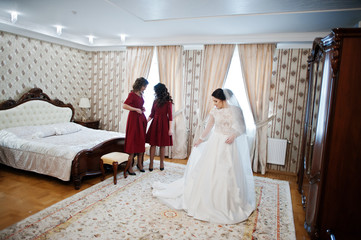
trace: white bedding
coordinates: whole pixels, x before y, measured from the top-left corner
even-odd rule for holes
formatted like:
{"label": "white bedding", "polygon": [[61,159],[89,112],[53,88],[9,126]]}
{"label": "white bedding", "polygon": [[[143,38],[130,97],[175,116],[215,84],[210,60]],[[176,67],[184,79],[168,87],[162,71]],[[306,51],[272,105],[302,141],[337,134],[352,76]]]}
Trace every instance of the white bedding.
{"label": "white bedding", "polygon": [[91,148],[104,141],[115,138],[126,137],[122,133],[100,130],[96,130],[84,127],[78,124],[69,122],[63,123],[38,126],[31,126],[8,128],[0,130],[0,162],[4,164],[15,168],[32,171],[43,174],[55,177],[65,181],[70,181],[72,161],[78,152],[84,149]]}

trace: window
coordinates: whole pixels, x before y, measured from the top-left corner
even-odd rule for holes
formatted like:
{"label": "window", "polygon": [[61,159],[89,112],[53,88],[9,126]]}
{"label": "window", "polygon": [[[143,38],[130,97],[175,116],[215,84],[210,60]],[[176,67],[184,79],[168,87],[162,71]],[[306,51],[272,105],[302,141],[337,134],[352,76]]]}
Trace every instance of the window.
{"label": "window", "polygon": [[154,86],[159,83],[159,69],[158,64],[157,51],[156,47],[155,47],[151,65],[149,75],[147,79],[149,83],[146,90],[145,89],[144,95],[143,97],[145,102],[144,105],[146,111],[145,112],[145,117],[146,115],[147,119],[151,112],[152,105],[154,100]]}
{"label": "window", "polygon": [[247,96],[243,78],[243,75],[241,67],[240,60],[238,52],[238,48],[236,45],[235,51],[233,55],[228,73],[224,86],[224,88],[228,88],[231,89],[235,96],[236,96],[241,108],[242,108],[246,124],[248,137],[251,137],[250,142],[252,139],[256,128],[254,121],[253,116]]}

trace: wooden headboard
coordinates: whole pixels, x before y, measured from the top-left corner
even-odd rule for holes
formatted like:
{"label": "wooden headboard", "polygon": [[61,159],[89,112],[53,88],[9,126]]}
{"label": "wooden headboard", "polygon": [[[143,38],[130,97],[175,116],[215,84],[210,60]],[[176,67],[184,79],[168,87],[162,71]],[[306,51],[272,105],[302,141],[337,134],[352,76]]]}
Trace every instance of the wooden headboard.
{"label": "wooden headboard", "polygon": [[51,124],[56,123],[69,122],[73,120],[74,114],[74,107],[70,104],[66,104],[61,101],[57,99],[53,100],[39,88],[33,88],[28,92],[23,95],[18,101],[12,100],[8,100],[0,104],[0,130],[6,128],[21,126],[27,126]]}

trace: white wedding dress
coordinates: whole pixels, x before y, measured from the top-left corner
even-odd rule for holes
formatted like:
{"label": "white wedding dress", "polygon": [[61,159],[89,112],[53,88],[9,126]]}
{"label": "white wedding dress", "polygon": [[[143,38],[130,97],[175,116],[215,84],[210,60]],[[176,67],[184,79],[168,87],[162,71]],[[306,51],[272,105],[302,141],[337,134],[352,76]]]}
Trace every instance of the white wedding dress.
{"label": "white wedding dress", "polygon": [[[165,183],[155,182],[153,185],[153,194],[163,203],[174,209],[182,209],[186,211],[188,215],[200,220],[222,224],[232,224],[244,221],[248,218],[255,208],[255,193],[253,175],[251,168],[249,152],[243,117],[243,115],[241,115],[243,126],[235,126],[231,113],[232,107],[219,109],[213,108],[210,113],[210,119],[205,131],[210,132],[208,140],[193,149],[188,161],[184,175],[182,178],[170,183]],[[238,137],[230,144],[225,143],[226,139],[237,131]],[[213,128],[212,132],[208,130]]]}

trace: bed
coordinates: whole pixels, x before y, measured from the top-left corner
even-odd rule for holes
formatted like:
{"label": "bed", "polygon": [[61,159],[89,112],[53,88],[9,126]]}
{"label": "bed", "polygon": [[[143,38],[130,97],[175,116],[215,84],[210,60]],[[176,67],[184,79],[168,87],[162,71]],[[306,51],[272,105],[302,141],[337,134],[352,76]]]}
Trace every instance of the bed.
{"label": "bed", "polygon": [[125,138],[124,134],[116,132],[87,128],[73,122],[74,112],[74,107],[70,104],[65,104],[61,101],[57,99],[53,100],[39,88],[34,88],[22,96],[18,101],[8,100],[0,104],[0,163],[14,168],[31,171],[50,176],[55,177],[64,181],[73,181],[75,189],[80,189],[83,177],[91,175],[101,174],[100,165],[100,157],[106,153],[115,152],[124,152],[124,142]]}

